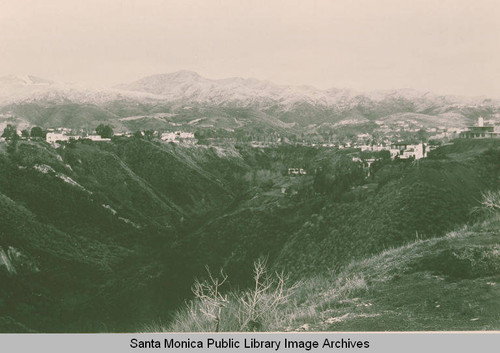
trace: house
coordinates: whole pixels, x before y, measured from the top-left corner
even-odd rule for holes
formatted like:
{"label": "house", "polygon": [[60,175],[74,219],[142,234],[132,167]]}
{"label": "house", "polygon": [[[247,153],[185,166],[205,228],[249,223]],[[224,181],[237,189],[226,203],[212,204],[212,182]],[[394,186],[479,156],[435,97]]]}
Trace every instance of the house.
{"label": "house", "polygon": [[85,138],[92,140],[90,141],[99,142],[111,141],[111,139],[109,138],[103,138],[99,135],[89,135]]}
{"label": "house", "polygon": [[161,134],[161,140],[168,142],[172,142],[179,143],[180,141],[187,142],[193,142],[195,139],[194,133],[181,131],[176,131],[174,132],[166,132]]}
{"label": "house", "polygon": [[371,136],[371,135],[367,133],[362,133],[357,135],[357,140],[360,141],[366,140],[372,137]]}
{"label": "house", "polygon": [[479,117],[475,126],[468,127],[468,130],[464,131],[460,133],[460,138],[472,139],[491,138],[500,138],[500,126],[494,125],[490,123],[485,125],[483,117]]}
{"label": "house", "polygon": [[291,175],[297,176],[298,175],[305,175],[308,173],[302,168],[288,168],[288,174]]}
{"label": "house", "polygon": [[46,142],[51,143],[55,143],[59,141],[69,141],[69,136],[63,133],[55,132],[47,132],[46,137]]}

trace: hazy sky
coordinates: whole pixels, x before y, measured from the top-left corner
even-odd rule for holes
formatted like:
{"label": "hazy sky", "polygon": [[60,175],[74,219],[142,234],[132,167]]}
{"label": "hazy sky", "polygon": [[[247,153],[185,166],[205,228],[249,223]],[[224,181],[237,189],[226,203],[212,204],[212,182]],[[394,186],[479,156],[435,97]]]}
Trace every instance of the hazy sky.
{"label": "hazy sky", "polygon": [[244,0],[98,0],[0,0],[0,75],[28,73],[56,80],[108,85],[131,81],[147,75],[172,72],[183,69],[196,71],[205,77],[220,78],[234,76],[259,78],[285,84],[306,84],[323,88],[334,87],[361,90],[404,88],[408,87],[443,93],[500,97],[500,2],[496,0],[302,0]]}

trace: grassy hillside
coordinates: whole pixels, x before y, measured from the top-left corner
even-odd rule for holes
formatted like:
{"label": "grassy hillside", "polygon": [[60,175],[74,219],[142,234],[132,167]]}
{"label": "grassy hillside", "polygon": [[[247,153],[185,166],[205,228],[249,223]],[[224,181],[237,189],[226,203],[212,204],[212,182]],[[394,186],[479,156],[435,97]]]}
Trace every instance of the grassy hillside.
{"label": "grassy hillside", "polygon": [[[249,309],[247,298],[256,292],[251,289],[245,292],[230,292],[222,302],[219,331],[359,331],[466,330],[498,330],[500,326],[500,218],[497,214],[484,220],[433,239],[417,240],[400,247],[391,248],[373,256],[351,262],[344,269],[307,278],[294,285],[290,282],[283,290],[275,279],[273,286],[258,293],[256,305]],[[169,325],[156,324],[147,326],[146,331],[214,331],[214,318],[206,314],[207,305],[199,298],[188,304],[188,309],[181,309]],[[242,324],[249,315],[258,319],[252,326]],[[273,307],[268,303],[280,295],[282,300]]]}
{"label": "grassy hillside", "polygon": [[[299,313],[292,322],[293,326],[309,323],[311,330],[338,330],[342,331],[359,330],[381,331],[388,330],[498,330],[500,319],[500,289],[498,285],[500,278],[500,218],[496,216],[486,221],[449,233],[444,237],[416,241],[405,246],[388,250],[376,256],[349,264],[335,279],[334,286],[325,293],[323,299],[319,296],[306,298]],[[309,314],[313,308],[315,315]]]}

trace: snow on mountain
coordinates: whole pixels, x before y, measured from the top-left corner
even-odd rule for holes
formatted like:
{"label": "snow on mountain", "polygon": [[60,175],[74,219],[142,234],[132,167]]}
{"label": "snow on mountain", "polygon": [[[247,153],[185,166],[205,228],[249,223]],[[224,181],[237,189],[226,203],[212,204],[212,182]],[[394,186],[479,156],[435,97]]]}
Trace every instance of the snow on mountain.
{"label": "snow on mountain", "polygon": [[54,82],[49,80],[30,75],[10,75],[8,76],[0,77],[0,85],[14,85],[35,86],[45,86],[53,84]]}
{"label": "snow on mountain", "polygon": [[42,103],[46,102],[55,103],[66,103],[70,102],[77,103],[81,103],[100,104],[112,101],[123,100],[157,100],[161,98],[144,92],[126,92],[115,89],[110,89],[106,88],[98,89],[91,88],[76,84],[71,84],[56,82],[30,75],[18,76],[10,75],[8,76],[0,77],[0,103],[4,105],[14,103]]}
{"label": "snow on mountain", "polygon": [[108,102],[124,100],[139,101],[180,101],[220,105],[253,106],[261,107],[278,106],[283,112],[302,104],[310,105],[322,108],[334,108],[342,110],[354,107],[354,106],[406,101],[412,102],[418,110],[440,105],[479,105],[483,104],[500,106],[500,102],[482,97],[473,97],[441,96],[428,92],[423,92],[411,89],[404,89],[363,93],[334,88],[323,90],[308,86],[279,85],[268,81],[236,77],[221,79],[208,79],[194,72],[184,70],[172,73],[149,76],[128,84],[122,84],[110,89],[106,88],[98,89],[72,84],[60,83],[30,75],[0,77],[0,103],[4,104],[22,102],[38,102],[49,101],[53,103],[62,102],[101,104]]}
{"label": "snow on mountain", "polygon": [[49,80],[41,79],[37,77],[29,75],[20,76],[12,75],[8,75],[10,76],[0,77],[0,102],[5,102],[12,98],[17,97],[26,97],[37,93],[38,92],[47,90],[53,83],[53,82]]}
{"label": "snow on mountain", "polygon": [[149,76],[128,84],[123,84],[116,86],[119,90],[151,93],[170,101],[186,101],[215,104],[238,104],[244,106],[254,105],[263,106],[274,104],[279,106],[285,111],[299,104],[307,104],[319,107],[345,109],[358,105],[375,104],[406,101],[414,103],[417,110],[440,105],[479,105],[483,104],[500,106],[500,101],[477,97],[442,96],[428,92],[424,92],[412,89],[382,90],[365,93],[355,92],[350,90],[334,88],[323,90],[308,86],[279,85],[266,81],[249,78],[247,79],[237,77],[221,79],[207,79],[194,72],[188,71],[179,71],[173,73]]}
{"label": "snow on mountain", "polygon": [[162,97],[167,100],[176,101],[182,100],[202,103],[221,104],[231,102],[246,105],[275,103],[285,107],[299,103],[306,103],[315,105],[328,106],[336,103],[345,98],[352,98],[353,94],[346,90],[321,90],[308,86],[300,86],[278,85],[270,82],[250,78],[246,79],[237,77],[221,79],[207,79],[194,72],[186,71],[181,71],[173,73],[146,77],[134,82],[117,86],[118,90],[135,91],[151,93]]}

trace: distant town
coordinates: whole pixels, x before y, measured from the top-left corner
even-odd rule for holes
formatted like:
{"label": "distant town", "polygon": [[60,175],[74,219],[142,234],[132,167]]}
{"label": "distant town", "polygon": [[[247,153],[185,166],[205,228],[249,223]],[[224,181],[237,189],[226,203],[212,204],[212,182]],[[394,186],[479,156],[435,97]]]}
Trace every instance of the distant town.
{"label": "distant town", "polygon": [[[106,142],[119,138],[144,138],[150,140],[155,140],[182,145],[187,147],[198,145],[223,146],[229,144],[247,144],[257,148],[263,148],[282,144],[286,144],[325,148],[358,150],[362,152],[376,152],[389,151],[391,159],[417,159],[425,158],[430,151],[456,138],[471,139],[500,138],[500,126],[495,124],[493,120],[485,121],[483,117],[479,117],[475,125],[464,128],[457,128],[442,126],[426,128],[415,120],[403,120],[391,124],[380,121],[375,121],[376,126],[371,131],[356,134],[347,133],[342,136],[337,136],[330,131],[317,131],[313,133],[291,134],[281,133],[274,131],[258,131],[242,133],[231,129],[202,129],[196,130],[191,122],[186,126],[190,131],[179,130],[167,131],[152,130],[124,131],[114,132],[110,125],[101,124],[91,131],[87,129],[72,129],[64,127],[57,127],[45,129],[38,127],[20,130],[15,126],[8,124],[0,137],[0,141],[6,141],[15,139],[26,140],[44,140],[57,148],[62,144],[79,141]],[[288,173],[292,175],[305,175],[306,171],[299,168],[290,168]],[[369,164],[375,161],[368,158],[362,158],[354,156],[352,160]],[[176,129],[183,128],[183,124],[175,124]]]}

